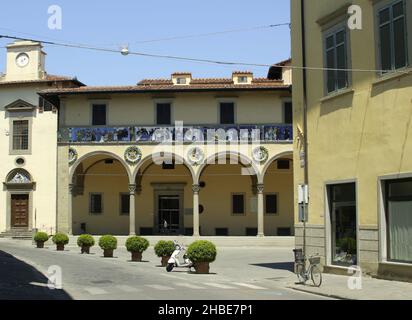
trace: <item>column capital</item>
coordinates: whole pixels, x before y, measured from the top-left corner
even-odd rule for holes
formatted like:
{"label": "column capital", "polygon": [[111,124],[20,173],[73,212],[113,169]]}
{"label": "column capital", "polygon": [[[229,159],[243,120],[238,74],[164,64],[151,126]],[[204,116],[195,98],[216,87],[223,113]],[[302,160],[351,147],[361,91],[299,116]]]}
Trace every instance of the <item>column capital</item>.
{"label": "column capital", "polygon": [[259,193],[263,193],[264,189],[264,184],[257,184],[256,187],[257,192]]}
{"label": "column capital", "polygon": [[135,194],[137,189],[137,188],[136,184],[129,184],[128,189],[129,187],[129,193],[131,194]]}
{"label": "column capital", "polygon": [[193,183],[192,188],[193,193],[199,193],[201,189],[200,185],[198,184],[194,184]]}
{"label": "column capital", "polygon": [[71,182],[68,186],[68,189],[70,193],[73,193],[74,190],[76,185],[72,183]]}

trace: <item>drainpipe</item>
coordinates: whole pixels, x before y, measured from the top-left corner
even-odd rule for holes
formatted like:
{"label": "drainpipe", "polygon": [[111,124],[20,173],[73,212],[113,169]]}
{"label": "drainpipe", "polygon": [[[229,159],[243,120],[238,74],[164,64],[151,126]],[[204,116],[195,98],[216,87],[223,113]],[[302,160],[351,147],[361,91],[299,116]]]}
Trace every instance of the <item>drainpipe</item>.
{"label": "drainpipe", "polygon": [[[303,134],[304,166],[304,184],[307,185],[309,184],[308,168],[308,140],[307,109],[307,86],[306,53],[306,39],[305,32],[306,34],[305,23],[305,7],[304,0],[301,0],[301,30],[302,60],[303,94]],[[306,257],[306,222],[308,215],[308,204],[304,206],[303,238],[303,253]]]}

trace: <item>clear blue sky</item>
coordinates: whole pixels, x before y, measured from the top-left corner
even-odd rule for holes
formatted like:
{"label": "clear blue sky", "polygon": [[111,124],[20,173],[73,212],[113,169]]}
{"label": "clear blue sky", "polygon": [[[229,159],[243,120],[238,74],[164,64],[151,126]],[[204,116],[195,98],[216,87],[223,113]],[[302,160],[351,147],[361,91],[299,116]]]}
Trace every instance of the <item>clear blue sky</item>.
{"label": "clear blue sky", "polygon": [[[143,44],[133,44],[137,41],[175,36],[196,34],[289,22],[290,18],[289,0],[258,0],[254,1],[234,0],[209,0],[205,1],[183,0],[176,1],[164,0],[139,1],[133,0],[102,1],[98,0],[35,0],[23,0],[17,1],[3,0],[0,12],[0,34],[9,34],[42,39],[76,43],[83,43],[107,47],[116,48],[128,43],[131,51],[139,51],[158,54],[164,54],[203,58],[270,64],[290,57],[290,31],[288,26],[270,29],[247,31],[246,32]],[[51,74],[76,76],[88,85],[116,85],[133,84],[144,78],[161,78],[168,77],[175,71],[191,71],[195,77],[229,77],[232,70],[251,70],[258,76],[266,76],[267,68],[253,67],[221,66],[133,56],[124,57],[119,54],[46,46],[47,58],[47,71]],[[49,30],[47,24],[49,16],[47,12],[49,6],[55,4],[60,5],[63,12],[63,30]],[[6,49],[1,49],[0,70],[4,70]],[[10,41],[0,38],[0,48]]]}

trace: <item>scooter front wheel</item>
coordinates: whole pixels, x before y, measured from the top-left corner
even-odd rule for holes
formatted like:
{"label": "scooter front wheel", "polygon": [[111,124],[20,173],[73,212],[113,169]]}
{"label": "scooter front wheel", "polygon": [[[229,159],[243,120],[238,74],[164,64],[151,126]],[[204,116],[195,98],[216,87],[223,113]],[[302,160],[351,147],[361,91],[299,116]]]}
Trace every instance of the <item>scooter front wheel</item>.
{"label": "scooter front wheel", "polygon": [[166,265],[166,270],[167,272],[171,272],[174,268],[174,263],[168,263],[167,267]]}

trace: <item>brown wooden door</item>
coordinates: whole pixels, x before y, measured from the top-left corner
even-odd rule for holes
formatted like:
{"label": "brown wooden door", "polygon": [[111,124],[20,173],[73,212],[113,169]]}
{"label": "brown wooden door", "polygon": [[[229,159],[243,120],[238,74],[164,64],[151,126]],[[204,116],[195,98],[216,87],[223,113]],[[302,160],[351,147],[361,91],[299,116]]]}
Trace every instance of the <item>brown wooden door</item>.
{"label": "brown wooden door", "polygon": [[21,228],[28,227],[29,218],[28,215],[29,195],[25,194],[21,195],[11,195],[11,226],[15,228]]}

